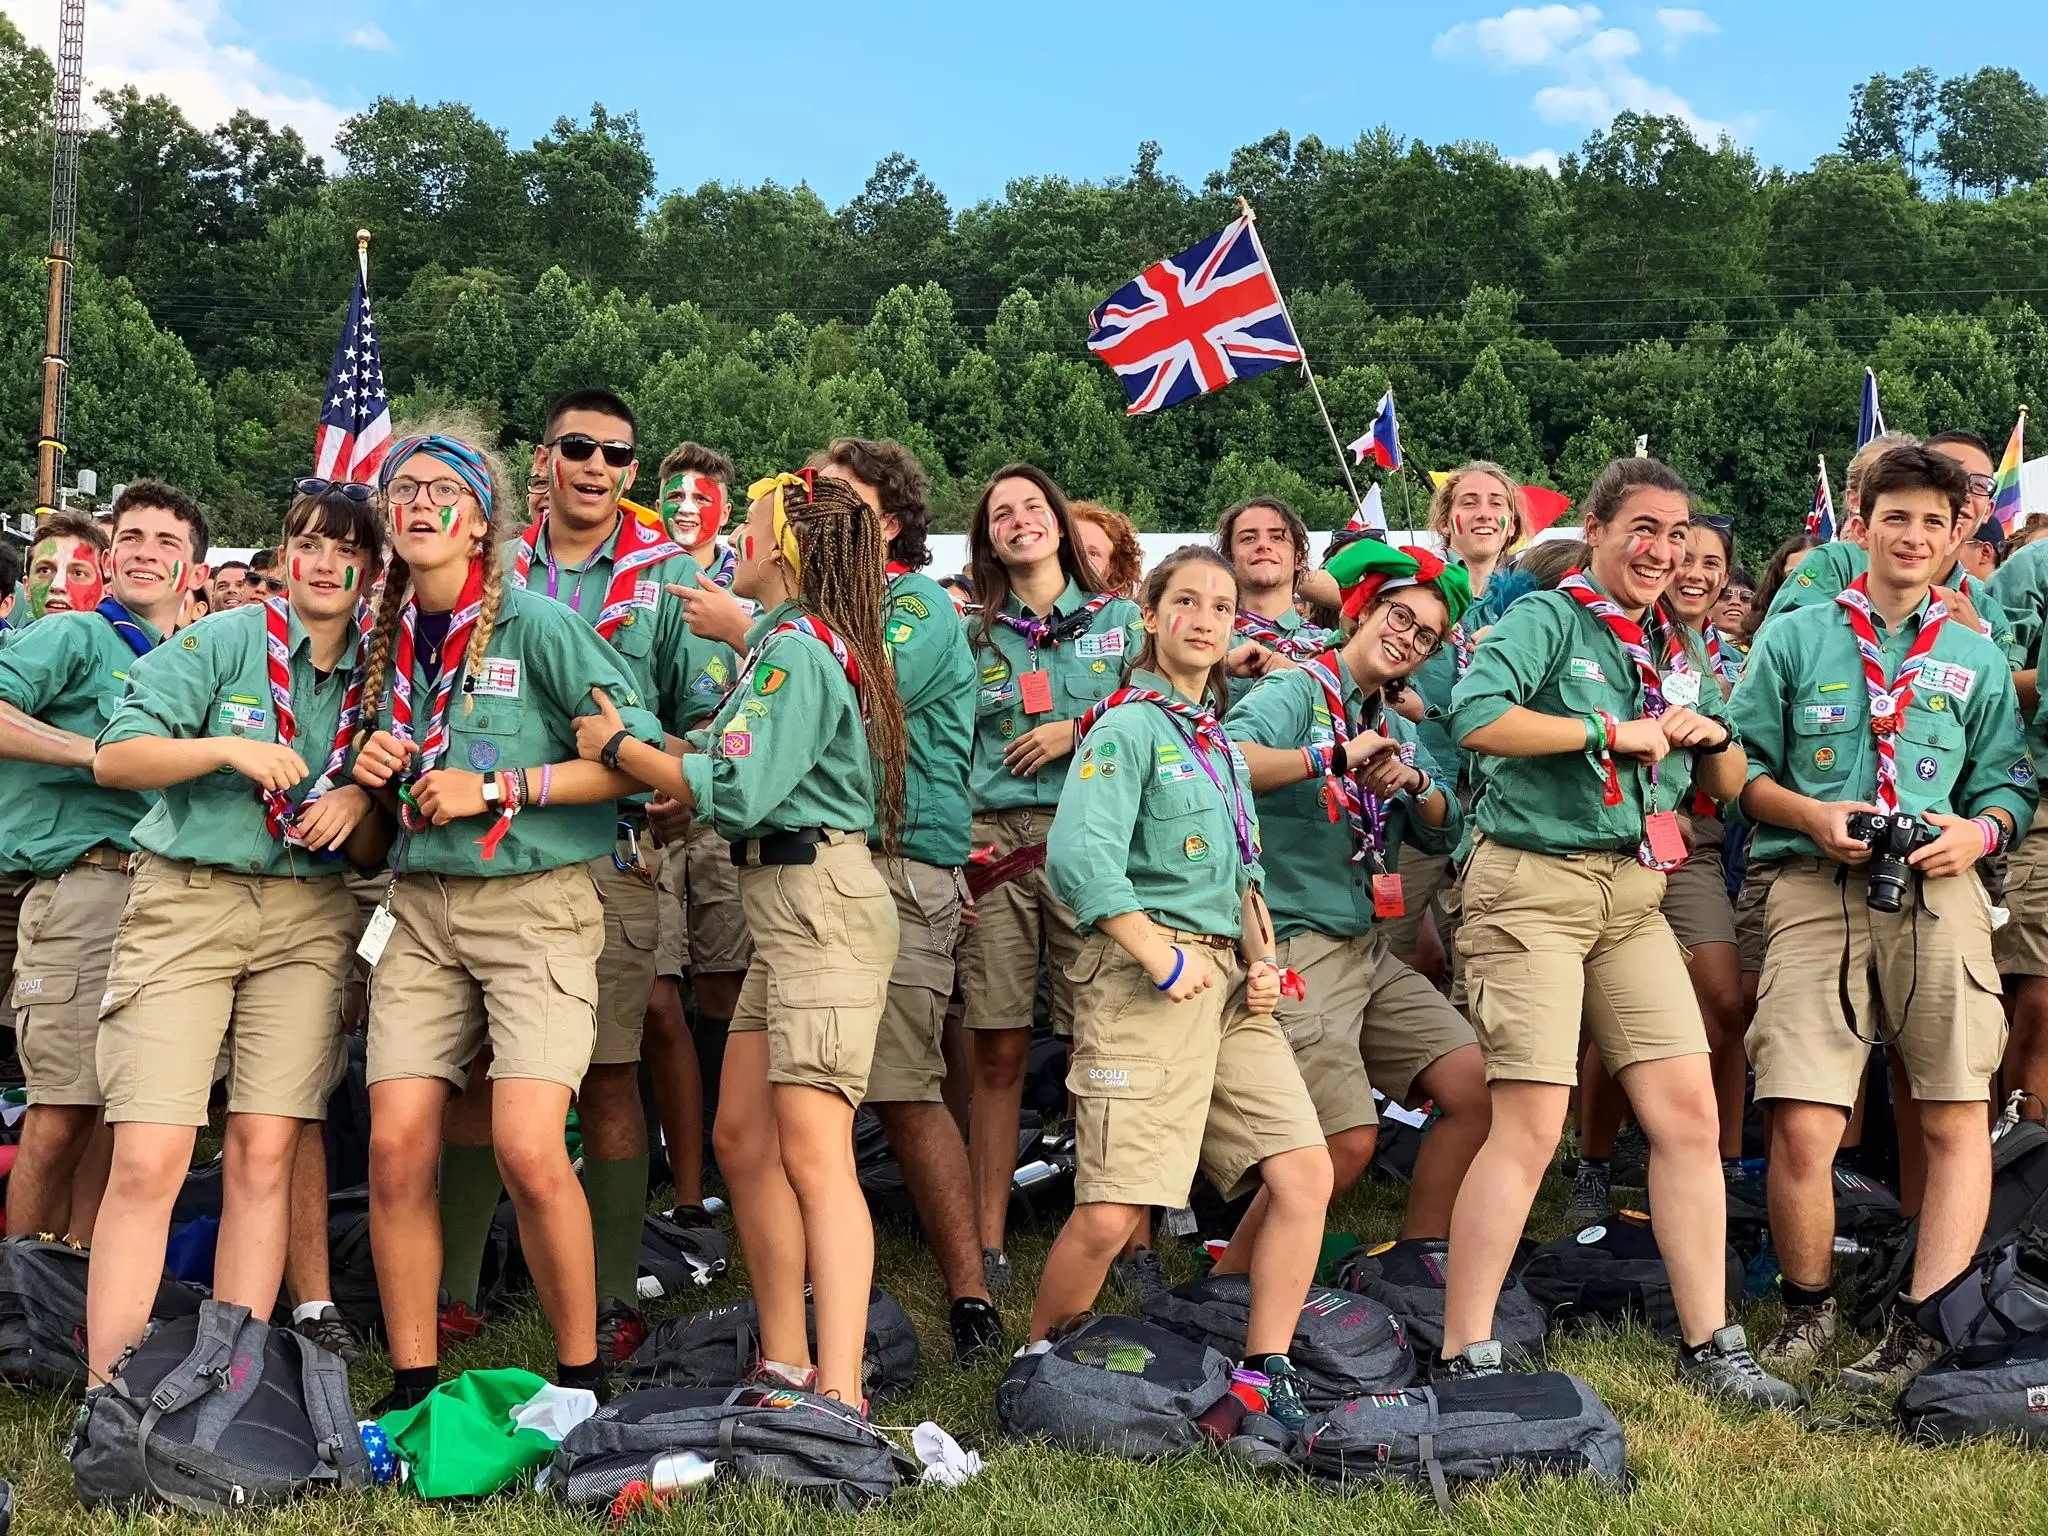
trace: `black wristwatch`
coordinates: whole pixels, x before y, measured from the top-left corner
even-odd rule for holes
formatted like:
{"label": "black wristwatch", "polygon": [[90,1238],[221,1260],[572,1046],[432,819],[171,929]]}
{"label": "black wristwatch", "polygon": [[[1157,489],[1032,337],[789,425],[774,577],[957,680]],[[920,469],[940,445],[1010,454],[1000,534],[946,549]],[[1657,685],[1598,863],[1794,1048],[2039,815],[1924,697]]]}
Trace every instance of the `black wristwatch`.
{"label": "black wristwatch", "polygon": [[615,771],[620,770],[619,753],[622,747],[630,738],[630,731],[622,729],[611,737],[600,751],[600,760],[604,766]]}
{"label": "black wristwatch", "polygon": [[1699,747],[1692,749],[1696,758],[1704,758],[1718,755],[1726,751],[1736,743],[1732,729],[1724,725],[1724,739],[1719,743],[1709,747]]}

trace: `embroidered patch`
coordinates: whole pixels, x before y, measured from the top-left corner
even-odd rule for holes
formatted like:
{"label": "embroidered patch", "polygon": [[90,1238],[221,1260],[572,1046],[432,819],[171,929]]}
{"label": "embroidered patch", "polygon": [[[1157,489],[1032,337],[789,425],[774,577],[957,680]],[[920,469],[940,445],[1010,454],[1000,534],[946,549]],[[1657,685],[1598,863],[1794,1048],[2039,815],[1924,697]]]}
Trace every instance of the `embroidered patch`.
{"label": "embroidered patch", "polygon": [[1574,657],[1569,659],[1568,670],[1569,676],[1576,680],[1595,682],[1605,684],[1607,680],[1603,668],[1598,661],[1586,658]]}
{"label": "embroidered patch", "polygon": [[757,698],[750,698],[742,704],[740,713],[742,717],[750,719],[763,719],[769,711],[769,706],[763,701]]}
{"label": "embroidered patch", "polygon": [[1814,579],[1811,574],[1802,572],[1797,575],[1795,579],[1797,584],[1803,587],[1812,587],[1814,584]]}
{"label": "embroidered patch", "polygon": [[1083,780],[1092,779],[1096,773],[1096,765],[1092,762],[1084,762],[1079,770],[1078,777]]}
{"label": "embroidered patch", "polygon": [[1184,856],[1190,861],[1200,862],[1207,858],[1210,852],[1209,843],[1199,834],[1190,834],[1184,839],[1183,848]]}
{"label": "embroidered patch", "polygon": [[505,658],[487,658],[475,680],[472,692],[478,697],[520,698],[524,665],[519,659]]}
{"label": "embroidered patch", "polygon": [[1156,770],[1159,782],[1170,784],[1196,778],[1199,771],[1196,764],[1191,761],[1183,760],[1169,763],[1163,761]]}
{"label": "embroidered patch", "polygon": [[1125,652],[1125,631],[1119,628],[1092,634],[1086,634],[1079,637],[1076,643],[1076,653],[1083,658],[1122,656]]}
{"label": "embroidered patch", "polygon": [[1836,751],[1831,747],[1823,746],[1814,751],[1814,763],[1817,768],[1823,770],[1831,769],[1836,761]]}
{"label": "embroidered patch", "polygon": [[1946,695],[1937,693],[1931,696],[1925,701],[1928,708],[1935,713],[1946,713],[1948,706],[1948,700]]}
{"label": "embroidered patch", "polygon": [[1106,761],[1100,764],[1101,773],[1105,777],[1114,776],[1118,770],[1118,765],[1112,761]]}
{"label": "embroidered patch", "polygon": [[900,646],[908,642],[914,634],[914,627],[907,622],[897,621],[890,625],[887,635],[888,643],[893,646]]}
{"label": "embroidered patch", "polygon": [[[1105,758],[1112,758],[1117,755],[1118,747],[1114,740],[1104,740],[1099,747],[1100,755]],[[1095,750],[1092,746],[1090,750]]]}
{"label": "embroidered patch", "polygon": [[181,639],[181,647],[187,651],[198,651],[200,642],[196,634],[188,633]]}
{"label": "embroidered patch", "polygon": [[2024,787],[2033,783],[2036,776],[2034,764],[2030,756],[2026,756],[2015,762],[2009,772],[2009,779],[2017,786]]}
{"label": "embroidered patch", "polygon": [[1128,1088],[1131,1084],[1131,1077],[1128,1068],[1090,1067],[1087,1071],[1087,1078],[1091,1085],[1103,1088]]}
{"label": "embroidered patch", "polygon": [[1010,667],[1007,661],[999,660],[982,669],[981,680],[984,685],[994,685],[1005,681],[1010,675]]}
{"label": "embroidered patch", "polygon": [[1850,685],[1845,682],[1822,683],[1817,691],[1824,693],[1846,691]]}
{"label": "embroidered patch", "polygon": [[752,743],[751,734],[743,730],[728,730],[720,736],[720,754],[727,759],[742,758],[750,755]]}
{"label": "embroidered patch", "polygon": [[646,609],[651,609],[657,607],[661,591],[661,585],[653,581],[635,581],[632,602],[634,606]]}
{"label": "embroidered patch", "polygon": [[1917,776],[1923,781],[1931,781],[1935,779],[1939,771],[1939,766],[1935,759],[1931,757],[1924,756],[1917,762],[1915,770]]}
{"label": "embroidered patch", "polygon": [[477,771],[487,771],[495,768],[500,760],[498,748],[491,740],[479,739],[471,742],[468,752],[468,757],[471,768]]}
{"label": "embroidered patch", "polygon": [[1235,743],[1231,743],[1229,747],[1229,753],[1233,766],[1241,773],[1249,773],[1248,764],[1239,746]]}
{"label": "embroidered patch", "polygon": [[1806,705],[1801,707],[1801,720],[1808,728],[1814,728],[1842,724],[1848,720],[1848,709],[1846,705]]}
{"label": "embroidered patch", "polygon": [[1104,673],[1107,669],[1107,662],[1098,660],[1091,663],[1091,670],[1096,673]]}
{"label": "embroidered patch", "polygon": [[268,711],[258,705],[230,700],[219,703],[218,708],[218,725],[239,734],[264,730],[269,717]]}
{"label": "embroidered patch", "polygon": [[1016,697],[1017,685],[1013,682],[1006,682],[996,687],[984,687],[981,691],[981,698],[984,705],[995,705],[1004,703]]}
{"label": "embroidered patch", "polygon": [[1006,716],[999,725],[999,734],[1006,738],[1013,736],[1015,729],[1015,720]]}
{"label": "embroidered patch", "polygon": [[2030,1412],[2048,1412],[2048,1385],[2032,1386],[2027,1388],[2027,1407]]}
{"label": "embroidered patch", "polygon": [[893,606],[900,611],[908,613],[919,619],[930,618],[930,608],[922,599],[914,595],[903,595],[895,598]]}
{"label": "embroidered patch", "polygon": [[43,990],[44,979],[40,977],[33,978],[21,978],[16,982],[15,991],[16,995],[22,997],[40,996]]}
{"label": "embroidered patch", "polygon": [[1929,660],[1924,661],[1917,679],[1920,689],[1948,693],[1960,702],[1967,701],[1977,677],[1976,670],[1954,663]]}
{"label": "embroidered patch", "polygon": [[787,675],[785,670],[763,662],[756,667],[753,678],[753,687],[756,694],[765,696],[775,693],[785,682]]}

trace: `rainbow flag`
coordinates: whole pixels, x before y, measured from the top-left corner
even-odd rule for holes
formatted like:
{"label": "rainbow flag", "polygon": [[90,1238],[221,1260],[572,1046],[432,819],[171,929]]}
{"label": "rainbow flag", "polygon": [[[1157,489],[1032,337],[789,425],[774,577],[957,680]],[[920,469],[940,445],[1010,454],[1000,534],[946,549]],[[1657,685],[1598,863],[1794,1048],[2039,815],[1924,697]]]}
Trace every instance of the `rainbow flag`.
{"label": "rainbow flag", "polygon": [[2023,405],[1997,471],[1994,488],[1992,514],[2005,534],[2009,535],[2020,518],[2022,507],[2020,473],[2023,460],[2027,409]]}

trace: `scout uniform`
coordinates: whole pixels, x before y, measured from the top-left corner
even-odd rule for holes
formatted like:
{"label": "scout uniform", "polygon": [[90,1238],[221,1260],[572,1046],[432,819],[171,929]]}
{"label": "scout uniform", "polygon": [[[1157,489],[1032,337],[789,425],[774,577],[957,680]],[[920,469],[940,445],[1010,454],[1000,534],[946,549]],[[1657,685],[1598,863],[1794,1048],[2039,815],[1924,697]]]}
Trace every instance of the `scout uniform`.
{"label": "scout uniform", "polygon": [[[1899,914],[1876,912],[1866,906],[1867,865],[1843,870],[1823,858],[1813,841],[1790,829],[1759,823],[1753,835],[1752,858],[1781,865],[1767,908],[1767,953],[1748,1042],[1758,1097],[1852,1106],[1884,1005],[1905,1015],[1887,1016],[1916,1098],[1941,1101],[1984,1100],[2003,1049],[2005,1031],[1987,899],[1975,875],[1922,881]],[[1865,801],[1920,817],[1929,811],[1975,817],[1996,806],[2028,827],[2038,798],[2034,765],[2019,727],[2013,685],[1998,646],[1962,625],[1938,617],[1931,596],[1894,631],[1871,612],[1872,636],[1883,657],[1884,687],[1896,690],[1909,655],[1919,665],[1892,741],[1895,773],[1883,783],[1875,707],[1849,609],[1841,601],[1804,608],[1763,628],[1730,710],[1750,753],[1750,778],[1767,774],[1785,789],[1824,801]],[[1844,1016],[1835,978],[1844,975],[1860,1039]]]}
{"label": "scout uniform", "polygon": [[[1707,944],[1737,945],[1736,913],[1727,886],[1727,871],[1724,850],[1728,828],[1719,805],[1701,795],[1693,795],[1685,807],[1691,841],[1685,861],[1669,873],[1661,908],[1680,945],[1688,954]],[[1740,668],[1711,623],[1687,646],[1695,661],[1703,658],[1707,663],[1704,690],[1724,699]]]}
{"label": "scout uniform", "polygon": [[974,732],[975,668],[965,627],[944,589],[922,573],[894,572],[889,583],[883,635],[891,654],[909,745],[897,857],[884,854],[879,817],[870,831],[870,847],[896,906],[900,939],[865,1096],[872,1102],[940,1102],[946,1069],[942,1047],[944,1015],[953,990],[955,967],[953,952],[960,926],[963,867],[972,848],[966,784]]}
{"label": "scout uniform", "polygon": [[2048,541],[2037,540],[2013,551],[1997,570],[1987,585],[1992,596],[2011,621],[2015,645],[2029,658],[2037,656],[2044,617],[2048,612]]}
{"label": "scout uniform", "polygon": [[[1249,610],[1240,609],[1235,618],[1232,646],[1256,642],[1292,662],[1320,654],[1335,642],[1335,634],[1308,623],[1291,603],[1278,619],[1271,619]],[[1260,679],[1233,677],[1230,681],[1230,702],[1233,708]]]}
{"label": "scout uniform", "polygon": [[[459,611],[441,648],[439,672],[414,666],[410,734],[422,745],[422,764],[485,772],[524,768],[533,798],[511,819],[486,815],[401,831],[387,911],[396,924],[373,971],[367,1081],[436,1076],[462,1090],[468,1064],[487,1037],[494,1053],[490,1076],[580,1085],[592,1056],[598,999],[597,961],[605,940],[604,914],[587,866],[612,849],[616,815],[611,805],[542,805],[543,767],[578,756],[571,719],[592,709],[591,688],[604,688],[635,738],[659,746],[665,735],[614,651],[562,605],[507,581],[480,677],[465,669],[466,631]],[[397,699],[391,689],[372,728],[391,730]],[[443,679],[452,675],[442,743],[436,701]]]}
{"label": "scout uniform", "polygon": [[[1068,976],[1075,985],[1074,1048],[1067,1084],[1075,1102],[1076,1202],[1183,1207],[1198,1165],[1228,1199],[1242,1192],[1257,1165],[1275,1154],[1322,1143],[1313,1104],[1273,1017],[1248,1014],[1232,996],[1245,975],[1238,949],[1245,889],[1259,878],[1257,823],[1243,760],[1208,716],[1205,730],[1159,705],[1133,700],[1105,711],[1073,761],[1048,843],[1047,876],[1086,934]],[[1093,928],[1103,919],[1144,911],[1184,953],[1182,964],[1206,962],[1216,971],[1216,983],[1185,1002],[1172,1003],[1121,945]],[[1130,684],[1194,709],[1157,675],[1134,671]]]}
{"label": "scout uniform", "polygon": [[[1026,632],[1037,622],[1012,592],[987,642],[975,643],[980,686],[968,783],[976,857],[996,862],[1044,848],[1068,775],[1053,765],[1035,775],[1014,775],[1003,760],[1014,738],[1049,722],[1076,719],[1121,684],[1124,666],[1143,640],[1139,608],[1127,599],[1085,593],[1070,581],[1042,622],[1048,628],[1039,639]],[[1068,971],[1082,947],[1073,912],[1055,894],[1040,865],[1018,874],[977,897],[977,923],[962,936],[958,958],[965,1028],[1020,1029],[1032,1025],[1041,947],[1046,951],[1052,973],[1055,1030],[1066,1033],[1075,1003]]]}
{"label": "scout uniform", "polygon": [[[2009,912],[2009,921],[1993,933],[1994,956],[2001,976],[2048,976],[2048,811],[2037,807],[2031,823],[2019,822],[2020,835],[2009,847],[2006,888],[2002,904]],[[2039,706],[2023,733],[2028,756],[2036,765],[2048,759],[2048,718]],[[2036,623],[2033,636],[2033,666],[2038,669],[2044,630]],[[2048,577],[2048,565],[2042,566],[2043,575]]]}
{"label": "scout uniform", "polygon": [[855,683],[835,655],[830,632],[791,601],[761,616],[750,629],[742,679],[706,731],[696,732],[681,763],[698,815],[728,840],[755,949],[731,1024],[732,1032],[769,1031],[769,1081],[835,1090],[857,1107],[864,1095],[899,939],[895,904],[868,851],[866,830],[877,815],[873,767]]}
{"label": "scout uniform", "polygon": [[[1275,1013],[1301,1070],[1326,1136],[1378,1121],[1374,1086],[1394,1102],[1407,1103],[1415,1079],[1435,1061],[1475,1039],[1471,1027],[1424,978],[1399,960],[1376,931],[1374,879],[1405,837],[1426,853],[1446,853],[1458,840],[1462,816],[1445,779],[1451,814],[1441,829],[1422,821],[1409,794],[1398,796],[1382,808],[1377,840],[1369,822],[1351,823],[1332,780],[1313,777],[1258,797],[1269,875],[1265,890],[1278,939],[1280,964],[1303,978],[1305,998],[1283,997]],[[1280,750],[1330,749],[1362,730],[1378,731],[1403,744],[1403,756],[1418,762],[1413,725],[1365,698],[1349,670],[1334,653],[1264,679],[1228,716],[1231,738]],[[1331,707],[1324,682],[1335,682],[1341,695],[1342,720]],[[1359,859],[1360,846],[1385,850]],[[1434,779],[1438,765],[1421,763]]]}
{"label": "scout uniform", "polygon": [[[230,1033],[227,1110],[319,1121],[343,1066],[340,998],[359,921],[342,860],[285,845],[263,794],[231,767],[166,787],[134,832],[140,850],[103,1005],[97,1057],[109,1120],[204,1126],[216,1059]],[[290,822],[338,780],[347,741],[344,712],[354,715],[359,639],[351,625],[348,647],[331,673],[315,672],[309,637],[283,598],[209,616],[136,664],[126,697],[99,736],[100,745],[140,738],[286,740],[282,720],[310,772],[278,805]],[[291,662],[283,709],[270,680],[266,630],[276,624]]]}
{"label": "scout uniform", "polygon": [[[30,1104],[95,1106],[104,1103],[96,1063],[100,1008],[135,851],[134,828],[155,802],[154,795],[99,787],[90,770],[0,760],[0,848],[35,883],[21,903],[12,998]],[[163,638],[157,630],[110,603],[93,614],[54,614],[23,631],[0,652],[0,699],[51,726],[95,739],[115,713],[134,665]]]}
{"label": "scout uniform", "polygon": [[[1465,874],[1457,951],[1466,976],[1471,1016],[1487,1059],[1488,1079],[1577,1084],[1581,1014],[1611,1073],[1644,1061],[1708,1052],[1703,1022],[1691,987],[1672,985],[1685,963],[1660,908],[1668,871],[1684,857],[1672,815],[1690,799],[1690,754],[1672,753],[1656,767],[1606,753],[1487,759],[1487,782],[1474,810],[1479,837]],[[1691,667],[1676,636],[1665,628],[1644,637],[1640,662],[1593,604],[1613,608],[1590,577],[1581,575],[1554,591],[1526,593],[1499,618],[1455,689],[1450,730],[1458,741],[1518,706],[1574,720],[1633,720],[1646,711],[1644,664],[1660,677],[1660,697],[1726,721],[1718,687]],[[1637,631],[1616,609],[1610,618]]]}
{"label": "scout uniform", "polygon": [[[688,628],[681,601],[666,591],[666,585],[697,586],[701,577],[695,560],[657,529],[621,511],[617,530],[578,566],[559,565],[549,551],[545,520],[502,548],[508,580],[568,606],[608,642],[647,709],[678,737],[703,722],[730,681],[731,652],[727,647],[699,638]],[[656,977],[661,903],[655,884],[662,858],[651,846],[644,848],[646,793],[618,802],[614,847],[590,861],[590,872],[604,906],[605,946],[599,960],[599,999],[592,1065],[638,1062],[647,1006]]]}
{"label": "scout uniform", "polygon": [[[1863,547],[1847,541],[1832,541],[1808,553],[1774,597],[1767,620],[1806,607],[1826,603],[1869,569],[1868,553]],[[1973,604],[1987,634],[2005,655],[2009,669],[2020,670],[2028,665],[2029,650],[1992,588],[1970,576],[1959,563],[1933,584],[1957,590]]]}

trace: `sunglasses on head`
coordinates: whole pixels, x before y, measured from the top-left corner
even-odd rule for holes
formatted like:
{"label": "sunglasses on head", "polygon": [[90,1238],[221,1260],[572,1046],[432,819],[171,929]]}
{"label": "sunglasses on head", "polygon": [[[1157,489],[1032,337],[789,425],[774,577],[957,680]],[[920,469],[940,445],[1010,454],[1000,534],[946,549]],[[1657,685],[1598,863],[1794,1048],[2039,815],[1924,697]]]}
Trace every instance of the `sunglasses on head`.
{"label": "sunglasses on head", "polygon": [[635,444],[617,440],[601,441],[583,433],[565,433],[543,445],[558,452],[566,459],[579,463],[588,461],[594,453],[601,452],[606,463],[613,468],[624,468],[634,462],[636,451]]}
{"label": "sunglasses on head", "polygon": [[1723,533],[1730,532],[1734,520],[1732,515],[1694,514],[1689,521],[1693,526],[1704,526]]}
{"label": "sunglasses on head", "polygon": [[305,477],[294,482],[297,494],[308,496],[318,496],[337,491],[352,501],[368,502],[374,493],[371,486],[350,482],[339,482],[317,477]]}

